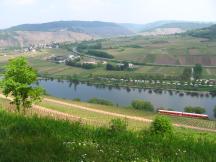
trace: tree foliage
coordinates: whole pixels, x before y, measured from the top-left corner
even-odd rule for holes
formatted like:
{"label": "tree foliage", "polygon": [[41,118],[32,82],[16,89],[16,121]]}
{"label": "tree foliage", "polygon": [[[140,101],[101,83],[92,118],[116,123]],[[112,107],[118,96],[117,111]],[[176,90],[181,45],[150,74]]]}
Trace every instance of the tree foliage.
{"label": "tree foliage", "polygon": [[205,113],[205,109],[201,107],[195,107],[187,106],[189,107],[185,107],[184,111],[190,113],[194,113],[201,114]]}
{"label": "tree foliage", "polygon": [[191,74],[191,68],[184,68],[184,70],[182,74],[181,79],[185,81],[186,80],[190,80],[192,72]]}
{"label": "tree foliage", "polygon": [[162,135],[172,134],[173,132],[173,127],[171,122],[167,117],[163,116],[157,116],[153,122],[150,128],[151,132],[155,134],[158,134],[164,136]]}
{"label": "tree foliage", "polygon": [[215,105],[213,112],[214,110],[214,115],[216,119],[216,107]]}
{"label": "tree foliage", "polygon": [[144,101],[140,100],[134,100],[131,105],[132,105],[133,108],[141,110],[150,111],[154,111],[154,106],[149,102]]}
{"label": "tree foliage", "polygon": [[17,111],[20,112],[21,107],[25,111],[26,108],[30,108],[32,105],[34,103],[41,100],[41,97],[43,93],[44,92],[42,88],[38,87],[33,87],[32,85],[37,79],[37,74],[35,70],[28,64],[27,60],[23,57],[18,57],[18,58],[10,60],[7,66],[6,65],[6,69],[2,83],[3,93],[6,97],[10,95],[14,97],[12,102],[11,103],[16,105]]}
{"label": "tree foliage", "polygon": [[90,103],[104,105],[113,106],[113,103],[110,101],[102,99],[94,98],[90,99],[88,102]]}
{"label": "tree foliage", "polygon": [[196,64],[194,68],[194,78],[196,79],[200,79],[202,75],[203,69],[202,65],[198,64]]}

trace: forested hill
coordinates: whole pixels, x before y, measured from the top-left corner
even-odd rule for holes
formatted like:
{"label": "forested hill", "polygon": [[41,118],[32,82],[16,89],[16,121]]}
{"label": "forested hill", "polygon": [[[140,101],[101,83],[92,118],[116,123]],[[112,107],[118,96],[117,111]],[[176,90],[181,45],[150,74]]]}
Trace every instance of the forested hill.
{"label": "forested hill", "polygon": [[6,30],[9,31],[32,31],[49,32],[53,32],[66,31],[83,33],[88,34],[94,36],[113,36],[128,35],[133,34],[131,31],[117,24],[109,22],[91,21],[55,21],[57,22],[53,22],[38,24],[25,24],[12,27]]}
{"label": "forested hill", "polygon": [[194,37],[204,38],[211,39],[216,39],[216,25],[213,25],[207,28],[204,28],[195,30],[188,32],[188,34]]}

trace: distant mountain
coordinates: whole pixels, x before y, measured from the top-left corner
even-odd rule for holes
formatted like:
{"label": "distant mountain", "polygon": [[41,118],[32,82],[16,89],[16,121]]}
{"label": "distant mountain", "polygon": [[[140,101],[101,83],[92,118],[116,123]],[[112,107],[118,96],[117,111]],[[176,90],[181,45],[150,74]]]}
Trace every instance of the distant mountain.
{"label": "distant mountain", "polygon": [[128,36],[134,33],[128,29],[117,24],[108,22],[90,21],[58,21],[56,22],[45,23],[39,24],[25,24],[16,26],[0,31],[0,47],[5,47],[16,46],[20,47],[27,46],[31,44],[47,43],[54,42],[64,42],[69,41],[73,42],[78,41],[89,40],[94,38],[98,38],[118,36]]}
{"label": "distant mountain", "polygon": [[126,28],[123,27],[117,24],[109,22],[89,21],[58,21],[56,22],[45,23],[39,24],[26,24],[20,25],[7,29],[7,31],[31,31],[50,32],[55,32],[66,31],[83,33],[94,36],[105,37],[110,36],[114,36],[129,35],[134,33],[132,32]]}
{"label": "distant mountain", "polygon": [[216,25],[212,25],[212,26],[205,28],[195,30],[187,32],[187,34],[192,36],[195,37],[203,38],[212,39],[216,39]]}
{"label": "distant mountain", "polygon": [[212,25],[213,25],[213,23],[209,23],[195,22],[179,21],[157,21],[159,22],[155,22],[147,24],[143,27],[142,31],[145,32],[153,31],[157,29],[172,28],[176,28],[187,31],[190,30],[203,28],[208,27]]}
{"label": "distant mountain", "polygon": [[50,32],[32,31],[1,31],[0,34],[0,48],[15,47],[24,47],[32,45],[41,44],[49,44],[53,42],[59,42],[57,43],[66,42],[75,42],[80,41],[89,40],[93,39],[93,37],[87,34],[76,32],[67,31],[55,32]]}
{"label": "distant mountain", "polygon": [[143,24],[139,24],[127,23],[120,23],[118,24],[134,32],[138,32],[142,31],[145,27],[147,25]]}

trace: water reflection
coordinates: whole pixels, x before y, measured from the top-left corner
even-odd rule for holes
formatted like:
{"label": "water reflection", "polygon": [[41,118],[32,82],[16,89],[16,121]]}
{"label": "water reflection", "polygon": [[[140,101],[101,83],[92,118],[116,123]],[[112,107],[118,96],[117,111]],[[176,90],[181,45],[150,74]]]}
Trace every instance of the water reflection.
{"label": "water reflection", "polygon": [[183,92],[178,90],[174,91],[169,90],[153,89],[144,89],[124,87],[124,88],[119,87],[119,85],[115,85],[114,87],[110,86],[102,85],[93,85],[90,83],[82,83],[75,81],[45,80],[39,80],[37,84],[38,84],[45,88],[48,94],[58,97],[63,98],[70,99],[79,98],[84,101],[86,101],[94,97],[106,99],[111,101],[115,104],[126,106],[128,106],[132,101],[136,99],[140,99],[152,102],[154,106],[158,108],[161,107],[168,108],[179,111],[184,111],[184,106],[198,106],[205,107],[207,114],[211,117],[213,117],[213,109],[216,104],[216,96],[208,93],[187,92]]}

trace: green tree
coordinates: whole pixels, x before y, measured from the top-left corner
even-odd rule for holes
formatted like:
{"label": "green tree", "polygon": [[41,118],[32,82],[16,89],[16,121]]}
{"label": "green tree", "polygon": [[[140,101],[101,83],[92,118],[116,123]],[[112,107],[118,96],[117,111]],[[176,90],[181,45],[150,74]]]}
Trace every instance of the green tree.
{"label": "green tree", "polygon": [[190,80],[192,72],[191,74],[191,68],[184,68],[184,70],[181,76],[182,80]]}
{"label": "green tree", "polygon": [[13,100],[11,103],[16,105],[17,110],[19,113],[22,107],[25,113],[25,109],[31,107],[33,103],[40,101],[41,101],[41,96],[43,95],[44,91],[42,88],[33,86],[31,85],[36,82],[37,78],[37,74],[35,70],[28,64],[27,60],[23,57],[18,57],[18,58],[10,60],[7,66],[6,65],[6,70],[1,85],[3,90],[3,94],[6,96],[10,96],[9,95],[13,96]]}
{"label": "green tree", "polygon": [[205,109],[201,107],[197,106],[199,107],[194,107],[188,106],[184,108],[184,111],[190,113],[194,113],[201,114],[205,113]]}
{"label": "green tree", "polygon": [[216,107],[215,105],[213,112],[214,110],[214,115],[216,119]]}
{"label": "green tree", "polygon": [[202,74],[203,68],[201,64],[196,64],[194,68],[194,78],[197,79],[201,78]]}
{"label": "green tree", "polygon": [[134,100],[131,104],[133,108],[141,110],[149,111],[153,112],[151,111],[154,111],[154,106],[149,102],[144,101],[140,100]]}

